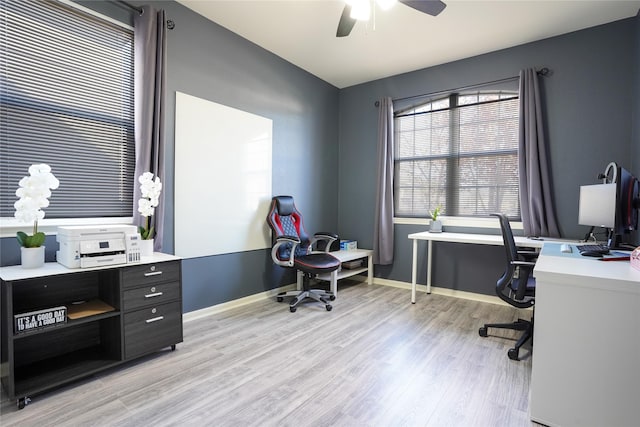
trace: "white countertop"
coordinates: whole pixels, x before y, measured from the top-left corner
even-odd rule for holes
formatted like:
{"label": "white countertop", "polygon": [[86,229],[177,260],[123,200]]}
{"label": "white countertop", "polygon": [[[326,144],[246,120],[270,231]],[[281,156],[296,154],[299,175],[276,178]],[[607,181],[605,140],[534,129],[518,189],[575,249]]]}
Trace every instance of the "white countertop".
{"label": "white countertop", "polygon": [[43,267],[32,269],[24,269],[19,265],[0,267],[0,278],[5,281],[9,281],[33,278],[72,273],[99,270],[129,266],[134,266],[181,259],[180,257],[173,255],[156,252],[153,256],[147,257],[142,257],[141,262],[139,263],[121,264],[87,268],[80,268],[70,269],[56,262],[51,262],[45,263]]}

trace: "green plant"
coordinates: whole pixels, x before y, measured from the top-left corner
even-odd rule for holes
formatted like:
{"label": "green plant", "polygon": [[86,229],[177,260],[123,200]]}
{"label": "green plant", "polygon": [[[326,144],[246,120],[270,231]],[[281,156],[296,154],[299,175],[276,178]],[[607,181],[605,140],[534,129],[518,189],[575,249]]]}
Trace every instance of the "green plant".
{"label": "green plant", "polygon": [[433,211],[429,211],[430,216],[431,216],[433,221],[437,221],[438,218],[440,214],[441,208],[441,207],[439,204]]}

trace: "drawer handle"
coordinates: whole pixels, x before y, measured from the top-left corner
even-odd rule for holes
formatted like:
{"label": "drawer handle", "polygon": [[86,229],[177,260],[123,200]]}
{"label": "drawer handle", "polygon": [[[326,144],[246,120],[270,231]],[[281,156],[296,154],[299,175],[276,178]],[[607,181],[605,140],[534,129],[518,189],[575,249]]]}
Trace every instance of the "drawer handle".
{"label": "drawer handle", "polygon": [[165,319],[164,318],[164,316],[159,316],[154,318],[148,319],[147,318],[146,323],[151,323]]}
{"label": "drawer handle", "polygon": [[152,272],[144,273],[144,276],[147,277],[151,276],[160,275],[164,272],[161,271],[156,271]]}
{"label": "drawer handle", "polygon": [[147,294],[146,293],[145,298],[151,298],[164,295],[163,294],[163,292],[157,292],[155,293]]}

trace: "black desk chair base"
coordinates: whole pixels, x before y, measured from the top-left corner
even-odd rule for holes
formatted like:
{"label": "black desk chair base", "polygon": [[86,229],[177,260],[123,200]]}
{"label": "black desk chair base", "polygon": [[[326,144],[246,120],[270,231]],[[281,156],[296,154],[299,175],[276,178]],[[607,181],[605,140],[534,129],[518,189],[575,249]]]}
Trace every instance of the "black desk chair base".
{"label": "black desk chair base", "polygon": [[295,297],[290,303],[289,308],[292,313],[296,311],[298,305],[307,299],[311,299],[324,304],[327,311],[332,311],[332,306],[327,300],[333,301],[336,297],[333,293],[320,289],[308,289],[310,288],[309,284],[311,279],[311,275],[305,272],[303,280],[303,290],[299,291],[293,291],[281,292],[276,297],[277,302],[283,302],[285,297],[289,297],[291,296]]}
{"label": "black desk chair base", "polygon": [[488,328],[503,329],[507,329],[519,331],[524,331],[513,348],[509,349],[507,354],[510,360],[519,360],[519,350],[524,344],[533,339],[533,330],[534,326],[533,317],[531,321],[520,319],[514,322],[508,323],[485,324],[483,327],[479,328],[479,335],[482,337],[488,337]]}
{"label": "black desk chair base", "polygon": [[[533,274],[537,253],[520,249],[516,246],[509,220],[504,214],[497,213],[491,215],[498,217],[504,244],[506,259],[506,267],[504,273],[496,282],[496,292],[498,297],[512,306],[521,309],[533,308],[535,303],[535,289],[536,283]],[[507,351],[510,360],[519,360],[519,351],[522,346],[533,338],[533,315],[530,321],[520,319],[511,323],[486,324],[479,329],[479,336],[487,337],[489,328],[509,329],[523,332],[522,336],[518,339],[515,346]]]}

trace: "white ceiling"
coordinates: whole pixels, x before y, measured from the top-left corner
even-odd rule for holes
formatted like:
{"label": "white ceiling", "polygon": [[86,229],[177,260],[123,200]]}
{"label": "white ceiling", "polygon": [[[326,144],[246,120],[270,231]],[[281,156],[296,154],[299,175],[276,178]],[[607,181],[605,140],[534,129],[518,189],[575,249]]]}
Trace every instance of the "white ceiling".
{"label": "white ceiling", "polygon": [[444,0],[447,6],[438,17],[429,16],[399,3],[387,12],[375,7],[375,14],[369,22],[357,22],[349,37],[335,38],[337,25],[344,7],[344,1],[334,0],[177,0],[181,4],[339,88],[449,62],[634,16],[640,8],[640,0],[506,0],[496,1],[474,0]]}

